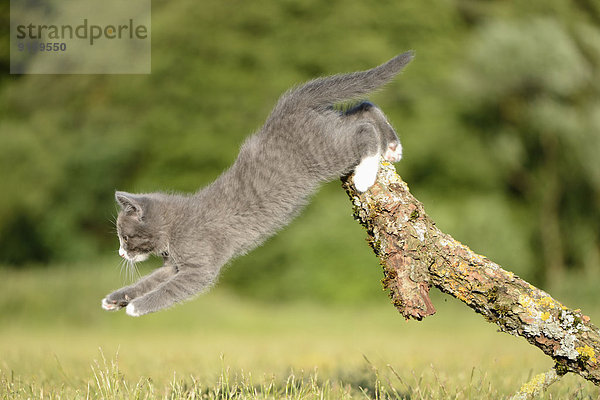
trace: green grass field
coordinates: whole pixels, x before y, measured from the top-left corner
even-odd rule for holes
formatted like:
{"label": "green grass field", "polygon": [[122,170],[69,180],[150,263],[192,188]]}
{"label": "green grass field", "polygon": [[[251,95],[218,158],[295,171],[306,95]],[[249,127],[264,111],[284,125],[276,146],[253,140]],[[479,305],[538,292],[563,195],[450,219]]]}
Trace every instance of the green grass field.
{"label": "green grass field", "polygon": [[[92,268],[80,266],[23,270],[0,270],[0,398],[88,398],[92,399],[149,398],[308,398],[481,399],[505,397],[513,393],[533,375],[550,369],[553,362],[522,339],[495,332],[496,328],[455,300],[440,294],[433,296],[439,314],[420,322],[405,322],[390,304],[383,291],[379,299],[370,303],[321,305],[310,301],[289,302],[276,304],[241,298],[222,285],[193,301],[164,312],[139,318],[127,317],[124,312],[108,313],[100,309],[100,299],[109,291],[122,283],[117,270],[105,263]],[[577,376],[566,376],[546,393],[545,398],[597,399],[600,390]],[[589,311],[581,305],[594,321],[600,317],[591,303]]]}

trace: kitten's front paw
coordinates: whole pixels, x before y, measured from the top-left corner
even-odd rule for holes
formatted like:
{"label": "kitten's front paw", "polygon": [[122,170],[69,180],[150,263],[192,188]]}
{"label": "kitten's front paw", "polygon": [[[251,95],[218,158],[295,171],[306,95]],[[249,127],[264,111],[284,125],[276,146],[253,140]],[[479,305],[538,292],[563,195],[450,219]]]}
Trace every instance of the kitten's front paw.
{"label": "kitten's front paw", "polygon": [[102,300],[101,305],[102,303],[102,308],[108,311],[115,311],[120,309],[128,305],[132,299],[130,296],[120,291],[116,291],[108,295]]}
{"label": "kitten's front paw", "polygon": [[133,317],[138,317],[144,314],[136,307],[135,302],[132,302],[128,304],[126,308],[126,314]]}
{"label": "kitten's front paw", "polygon": [[103,298],[101,304],[103,309],[109,311],[116,311],[123,307],[116,303],[116,301],[113,302],[107,299],[108,298]]}

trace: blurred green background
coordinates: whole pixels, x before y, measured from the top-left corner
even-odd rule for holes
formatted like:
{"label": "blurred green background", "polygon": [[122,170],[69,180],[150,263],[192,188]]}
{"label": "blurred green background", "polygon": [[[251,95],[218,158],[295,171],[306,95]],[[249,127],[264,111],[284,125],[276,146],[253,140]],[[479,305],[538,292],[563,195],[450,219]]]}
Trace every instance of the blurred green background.
{"label": "blurred green background", "polygon": [[[402,138],[406,154],[397,169],[441,229],[535,284],[558,289],[568,276],[598,282],[600,259],[600,6],[598,0],[558,1],[326,1],[254,1],[181,0],[152,2],[152,75],[129,76],[93,75],[3,75],[0,81],[0,167],[2,182],[0,201],[0,264],[11,269],[86,261],[93,269],[100,258],[118,265],[117,240],[111,221],[116,213],[113,191],[193,191],[209,182],[232,163],[244,138],[260,127],[281,93],[294,85],[318,76],[370,68],[408,49],[416,50],[416,59],[394,83],[371,97],[387,114]],[[266,299],[314,298],[329,301],[360,301],[380,296],[378,282],[380,274],[360,227],[351,219],[351,208],[337,181],[325,186],[293,224],[257,251],[231,263],[220,283],[247,297]],[[2,64],[8,69],[8,42],[1,49]],[[2,20],[8,22],[8,3],[1,6]]]}
{"label": "blurred green background", "polygon": [[[0,398],[30,398],[58,392],[61,398],[84,398],[96,384],[99,346],[111,362],[117,358],[132,389],[144,375],[167,393],[176,391],[170,381],[181,376],[215,384],[222,366],[285,378],[291,371],[318,369],[322,375],[341,386],[349,384],[360,399],[374,395],[375,372],[362,359],[365,354],[380,369],[391,363],[399,373],[385,375],[410,398],[496,398],[513,393],[530,375],[552,367],[552,361],[520,339],[501,334],[466,307],[438,293],[431,293],[439,314],[420,323],[404,323],[381,291],[381,271],[338,181],[323,186],[303,213],[289,226],[254,252],[229,263],[214,291],[186,305],[139,319],[101,311],[100,298],[127,281],[119,270],[118,243],[112,222],[117,212],[113,191],[194,191],[215,179],[235,158],[243,139],[260,127],[280,95],[290,87],[314,77],[370,68],[412,48],[417,57],[397,80],[370,98],[383,109],[402,138],[405,156],[396,168],[442,230],[540,287],[571,307],[580,307],[596,322],[600,317],[597,291],[600,275],[600,1],[534,0],[504,1],[455,0],[391,1],[287,0],[277,1],[157,0],[152,2],[152,75],[1,75],[0,89]],[[596,398],[599,390],[578,377],[567,377],[551,393],[552,398]],[[0,3],[0,64],[8,71],[9,3]],[[156,258],[141,266],[143,274],[159,264]],[[108,398],[99,382],[93,398]]]}

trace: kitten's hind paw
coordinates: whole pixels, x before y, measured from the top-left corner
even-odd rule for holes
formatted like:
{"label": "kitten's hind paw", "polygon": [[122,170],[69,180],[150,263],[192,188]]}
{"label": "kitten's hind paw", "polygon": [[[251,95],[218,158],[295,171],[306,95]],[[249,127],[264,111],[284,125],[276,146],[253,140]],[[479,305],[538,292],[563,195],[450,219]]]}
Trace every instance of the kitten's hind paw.
{"label": "kitten's hind paw", "polygon": [[398,142],[390,142],[384,154],[384,159],[389,162],[394,163],[400,161],[402,157],[402,145]]}
{"label": "kitten's hind paw", "polygon": [[380,156],[378,154],[373,156],[365,157],[355,169],[354,174],[353,180],[355,188],[360,192],[365,192],[375,183],[377,175],[379,168],[379,160]]}

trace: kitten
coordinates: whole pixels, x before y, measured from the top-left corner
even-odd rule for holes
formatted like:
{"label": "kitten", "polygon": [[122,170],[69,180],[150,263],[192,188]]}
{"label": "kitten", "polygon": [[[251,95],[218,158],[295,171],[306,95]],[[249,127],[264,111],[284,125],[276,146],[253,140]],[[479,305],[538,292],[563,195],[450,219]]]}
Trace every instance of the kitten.
{"label": "kitten", "polygon": [[209,288],[215,281],[222,266],[235,257],[250,251],[292,220],[320,184],[354,171],[353,183],[358,191],[365,191],[374,184],[378,170],[380,156],[391,162],[400,161],[402,148],[398,137],[382,112],[370,102],[364,102],[344,112],[334,110],[333,104],[366,95],[388,82],[413,58],[412,52],[406,52],[375,68],[365,71],[316,79],[289,91],[281,97],[263,127],[243,143],[236,162],[211,184],[195,193],[187,195],[158,193],[132,194],[118,191],[115,196],[121,210],[116,221],[120,245],[119,254],[130,263],[145,261],[151,253],[164,258],[164,265],[136,283],[111,293],[102,300],[102,307],[107,310],[117,310],[125,306],[128,315],[139,316],[169,307]]}

